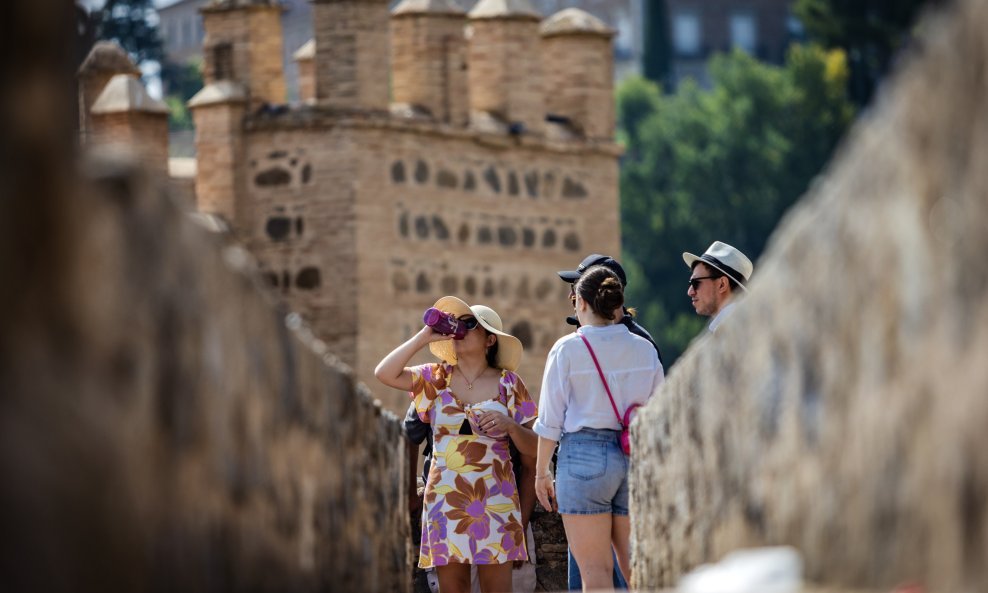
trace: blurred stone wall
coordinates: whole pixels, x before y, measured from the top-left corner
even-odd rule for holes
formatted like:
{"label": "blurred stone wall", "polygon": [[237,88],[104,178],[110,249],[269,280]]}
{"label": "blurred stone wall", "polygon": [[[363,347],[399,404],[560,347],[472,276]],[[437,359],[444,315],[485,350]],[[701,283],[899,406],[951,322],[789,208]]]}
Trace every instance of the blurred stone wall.
{"label": "blurred stone wall", "polygon": [[669,380],[635,423],[632,500],[634,569],[639,587],[672,585],[683,572],[741,546],[791,543],[802,552],[808,579],[835,586],[888,587],[901,582],[921,582],[930,591],[984,591],[988,575],[988,181],[988,3],[972,0],[956,3],[951,12],[926,22],[899,72],[853,133],[830,170],[780,228],[756,271],[750,294],[716,335],[701,337],[671,372]]}
{"label": "blurred stone wall", "polygon": [[[51,227],[40,228],[32,246],[46,254],[43,266],[7,286],[32,299],[0,313],[3,347],[0,362],[0,490],[5,590],[219,591],[408,590],[410,578],[404,444],[400,425],[300,322],[263,295],[263,284],[247,251],[197,226],[170,191],[142,172],[110,159],[86,164],[84,177],[57,202]],[[0,257],[6,265],[21,254],[5,252]],[[0,204],[0,217],[12,214],[7,201]]]}
{"label": "blurred stone wall", "polygon": [[190,214],[191,200],[121,155],[90,159],[81,166],[74,152],[73,30],[77,25],[70,3],[42,0],[10,6],[10,35],[0,38],[14,47],[37,47],[30,52],[2,52],[0,101],[0,279],[0,591],[408,591],[410,582],[405,446],[399,421],[382,407],[299,321],[268,299],[248,252],[199,226]]}

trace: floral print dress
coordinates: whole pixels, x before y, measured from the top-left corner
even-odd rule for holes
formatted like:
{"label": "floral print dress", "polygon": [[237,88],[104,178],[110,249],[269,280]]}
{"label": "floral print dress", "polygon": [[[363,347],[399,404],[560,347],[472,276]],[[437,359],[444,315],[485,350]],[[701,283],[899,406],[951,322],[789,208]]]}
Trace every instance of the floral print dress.
{"label": "floral print dress", "polygon": [[477,417],[485,411],[500,411],[523,425],[536,417],[537,409],[521,379],[514,372],[502,371],[497,394],[481,402],[469,404],[460,401],[449,386],[454,366],[444,362],[413,367],[413,387],[410,393],[420,418],[432,425],[434,439],[433,460],[425,489],[419,567],[427,568],[455,563],[478,564],[499,564],[528,558],[521,518],[519,498],[510,457],[507,434],[484,433],[477,425]]}

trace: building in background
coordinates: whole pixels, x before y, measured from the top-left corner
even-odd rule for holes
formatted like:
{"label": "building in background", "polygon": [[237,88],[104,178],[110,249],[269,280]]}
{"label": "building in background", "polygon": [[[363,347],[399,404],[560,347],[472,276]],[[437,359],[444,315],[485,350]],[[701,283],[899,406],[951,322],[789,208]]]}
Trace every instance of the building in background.
{"label": "building in background", "polygon": [[[595,16],[617,32],[614,41],[615,75],[618,80],[630,74],[640,74],[643,45],[643,0],[532,0],[533,7],[544,16],[552,15],[567,7],[579,8]],[[203,21],[199,11],[210,0],[176,0],[157,9],[160,19],[159,30],[162,37],[167,58],[172,62],[180,64],[202,59]],[[282,24],[284,43],[283,64],[289,101],[298,100],[298,69],[292,55],[313,37],[311,0],[279,0],[283,9]],[[478,3],[474,0],[454,0],[464,11],[469,11]],[[389,5],[392,9],[399,4],[399,0],[390,0]],[[100,3],[104,0],[88,0]]]}
{"label": "building in background", "polygon": [[[421,327],[421,313],[442,295],[451,294],[492,306],[504,316],[505,328],[526,346],[519,374],[537,392],[547,351],[567,328],[568,288],[554,272],[572,267],[588,253],[620,252],[618,189],[620,147],[615,142],[613,31],[606,23],[573,7],[546,18],[526,0],[481,0],[468,12],[452,0],[406,0],[389,11],[389,0],[316,0],[311,4],[313,44],[298,54],[300,101],[283,107],[286,84],[282,66],[283,6],[272,0],[215,0],[204,7],[204,88],[188,103],[196,122],[196,198],[199,210],[224,221],[252,252],[272,290],[306,319],[317,336],[364,381],[372,382],[375,363]],[[407,394],[394,392],[384,404],[398,413],[407,408]]]}
{"label": "building in background", "polygon": [[792,41],[802,39],[803,33],[801,24],[792,13],[793,0],[666,0],[668,8],[673,81],[677,83],[690,76],[704,85],[708,80],[707,63],[714,54],[740,49],[763,61],[780,64],[784,61],[786,49]]}

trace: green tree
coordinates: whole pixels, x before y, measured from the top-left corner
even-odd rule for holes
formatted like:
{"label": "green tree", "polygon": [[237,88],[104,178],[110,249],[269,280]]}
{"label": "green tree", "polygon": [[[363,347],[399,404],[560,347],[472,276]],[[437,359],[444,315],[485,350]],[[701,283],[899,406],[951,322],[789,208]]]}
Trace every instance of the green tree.
{"label": "green tree", "polygon": [[202,89],[204,84],[202,70],[202,63],[199,59],[183,64],[177,64],[166,61],[161,64],[160,75],[164,94],[168,96],[175,96],[186,102]]}
{"label": "green tree", "polygon": [[915,22],[922,10],[931,6],[943,4],[945,0],[796,0],[793,9],[794,14],[802,21],[810,38],[830,48],[841,48],[847,53],[850,66],[849,92],[853,101],[859,105],[864,105],[869,101],[881,79],[888,73],[896,55],[910,40]]}
{"label": "green tree", "polygon": [[139,67],[147,62],[161,62],[164,56],[163,47],[154,19],[155,13],[152,0],[106,0],[104,6],[90,15],[95,25],[97,39],[115,41],[127,52]]}
{"label": "green tree", "polygon": [[641,321],[658,338],[668,362],[675,360],[706,322],[695,315],[686,296],[687,269],[681,258],[682,251],[702,252],[713,240],[725,240],[756,260],[781,216],[807,188],[821,169],[853,117],[853,109],[845,95],[847,68],[842,52],[793,45],[782,68],[764,64],[741,52],[715,57],[710,66],[711,87],[708,91],[687,80],[675,94],[662,96],[654,85],[641,79],[624,82],[617,93],[620,122],[635,129],[622,132],[628,144],[621,174],[623,257],[630,271],[629,302],[639,307]]}
{"label": "green tree", "polygon": [[193,120],[186,106],[187,102],[204,86],[201,59],[184,64],[175,64],[167,61],[162,63],[160,74],[165,100],[169,108],[169,125],[171,130],[190,130],[194,128]]}

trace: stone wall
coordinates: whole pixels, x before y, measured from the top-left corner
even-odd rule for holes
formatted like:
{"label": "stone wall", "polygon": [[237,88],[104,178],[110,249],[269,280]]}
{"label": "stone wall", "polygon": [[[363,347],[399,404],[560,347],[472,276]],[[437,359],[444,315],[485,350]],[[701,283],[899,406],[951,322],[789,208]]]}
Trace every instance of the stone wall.
{"label": "stone wall", "polygon": [[6,178],[11,198],[0,202],[0,219],[18,223],[5,229],[0,246],[0,268],[8,278],[17,278],[17,290],[4,290],[0,316],[0,511],[3,587],[18,591],[287,591],[325,590],[408,591],[410,578],[404,444],[400,426],[304,326],[299,317],[273,306],[246,250],[198,227],[180,202],[154,179],[117,161],[89,162],[83,179],[74,179],[70,162],[51,159],[61,178],[32,192]]}
{"label": "stone wall", "polygon": [[929,591],[981,592],[988,581],[988,270],[984,257],[988,250],[988,38],[988,4],[972,0],[958,3],[950,16],[927,22],[905,66],[851,136],[840,157],[808,198],[786,219],[756,270],[751,292],[715,337],[701,337],[671,371],[669,380],[635,423],[632,477],[633,555],[637,585],[644,588],[673,584],[684,571],[744,545],[792,544],[802,552],[809,580],[834,586],[887,588],[901,582],[919,582]]}

